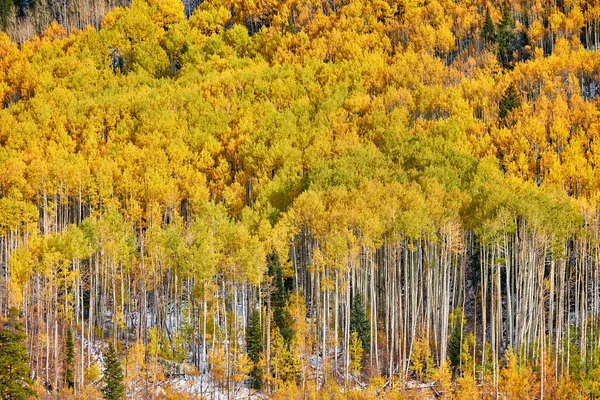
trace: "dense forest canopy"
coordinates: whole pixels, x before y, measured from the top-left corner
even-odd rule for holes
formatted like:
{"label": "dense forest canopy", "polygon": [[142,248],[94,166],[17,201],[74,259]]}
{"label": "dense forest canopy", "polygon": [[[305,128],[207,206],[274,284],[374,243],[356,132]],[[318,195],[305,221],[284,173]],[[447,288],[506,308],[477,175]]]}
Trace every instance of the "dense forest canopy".
{"label": "dense forest canopy", "polygon": [[16,309],[24,320],[30,366],[39,396],[134,398],[175,396],[181,375],[200,383],[196,395],[247,396],[259,392],[288,399],[297,393],[317,397],[377,395],[423,398],[434,394],[457,398],[600,398],[600,116],[598,111],[600,4],[595,1],[391,1],[206,0],[197,5],[173,0],[134,0],[129,7],[110,9],[97,30],[84,17],[53,23],[27,41],[15,33],[19,23],[28,24],[51,3],[0,0],[0,15],[13,39],[0,31],[0,315],[14,322]]}

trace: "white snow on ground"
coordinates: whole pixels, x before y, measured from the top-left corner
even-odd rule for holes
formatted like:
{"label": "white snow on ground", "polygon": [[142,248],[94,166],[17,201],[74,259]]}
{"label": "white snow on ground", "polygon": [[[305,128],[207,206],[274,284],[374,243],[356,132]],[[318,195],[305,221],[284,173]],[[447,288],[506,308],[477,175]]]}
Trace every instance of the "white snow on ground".
{"label": "white snow on ground", "polygon": [[90,343],[86,338],[82,339],[77,335],[76,338],[83,341],[83,345],[85,354],[91,353],[91,357],[93,362],[98,362],[99,365],[102,366],[104,365],[103,355],[103,351],[100,342],[94,343]]}
{"label": "white snow on ground", "polygon": [[[176,378],[168,379],[159,383],[156,388],[156,395],[164,395],[166,391],[162,388],[169,386],[173,390],[185,394],[189,394],[196,398],[204,398],[208,400],[223,400],[262,399],[265,397],[257,392],[244,386],[239,386],[231,389],[228,394],[227,388],[220,388],[215,385],[208,373],[193,376],[187,375],[183,375]],[[90,353],[92,362],[97,362],[102,369],[104,367],[103,348],[101,342],[91,343],[86,339],[82,339],[76,338],[82,341],[87,360],[87,354]],[[138,392],[141,388],[136,388],[133,392]]]}
{"label": "white snow on ground", "polygon": [[212,381],[208,375],[199,375],[195,376],[184,376],[168,380],[163,384],[171,386],[175,390],[182,393],[186,393],[198,398],[203,397],[208,400],[224,400],[263,399],[262,395],[246,387],[240,387],[233,389],[228,393],[226,388],[218,388]]}
{"label": "white snow on ground", "polygon": [[[237,385],[231,384],[232,389],[228,392],[226,387],[222,388],[215,384],[208,373],[196,375],[183,375],[160,382],[155,387],[154,394],[160,397],[166,394],[165,388],[168,387],[173,391],[192,396],[194,398],[202,398],[208,400],[253,400],[266,399],[265,395],[258,392],[243,385]],[[419,393],[422,399],[432,399],[435,397],[433,393],[434,383],[425,384],[412,381],[406,382],[405,389],[409,392]],[[91,356],[92,362],[97,362],[102,368],[104,364],[102,346],[100,342],[96,343],[89,343],[87,339],[83,339],[83,344],[86,354],[91,351]],[[315,355],[311,355],[307,360],[309,369],[314,373],[318,374],[322,365],[322,357]],[[132,394],[129,387],[128,392],[134,398],[139,398],[137,394],[142,389],[136,388]],[[355,382],[357,386],[364,389],[366,385],[365,383]],[[317,380],[319,385],[323,383],[320,375]]]}

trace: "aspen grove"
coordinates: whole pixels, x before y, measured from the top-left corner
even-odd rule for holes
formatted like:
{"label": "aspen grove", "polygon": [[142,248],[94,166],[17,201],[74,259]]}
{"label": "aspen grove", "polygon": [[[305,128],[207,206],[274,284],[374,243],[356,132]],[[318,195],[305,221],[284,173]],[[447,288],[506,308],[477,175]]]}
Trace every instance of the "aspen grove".
{"label": "aspen grove", "polygon": [[[23,324],[32,386],[40,398],[245,398],[256,396],[287,398],[547,398],[600,398],[600,58],[598,54],[600,6],[596,1],[368,0],[205,0],[192,7],[177,0],[134,0],[126,7],[111,8],[97,28],[53,23],[26,40],[0,32],[0,328],[15,326],[15,309]],[[37,15],[11,0],[0,3],[14,29]],[[181,388],[186,381],[197,383],[195,392]]]}

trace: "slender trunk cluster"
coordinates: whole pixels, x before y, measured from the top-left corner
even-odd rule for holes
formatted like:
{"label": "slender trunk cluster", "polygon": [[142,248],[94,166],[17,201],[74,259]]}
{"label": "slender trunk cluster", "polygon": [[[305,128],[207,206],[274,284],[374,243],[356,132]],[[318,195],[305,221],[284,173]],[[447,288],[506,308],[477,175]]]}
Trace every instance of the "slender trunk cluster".
{"label": "slender trunk cluster", "polygon": [[[298,355],[312,368],[299,368],[302,382],[313,380],[319,387],[329,378],[349,382],[357,366],[351,343],[356,324],[353,319],[353,301],[361,295],[366,335],[358,331],[365,367],[374,374],[405,382],[413,379],[414,350],[420,339],[430,343],[435,366],[449,359],[450,316],[456,308],[464,309],[465,321],[460,343],[468,332],[475,335],[476,378],[498,386],[503,355],[508,349],[517,349],[526,358],[537,362],[546,356],[553,359],[557,375],[569,372],[573,351],[582,364],[597,353],[598,321],[600,302],[598,260],[600,249],[593,233],[599,231],[591,222],[580,236],[560,239],[539,231],[523,219],[517,219],[514,226],[487,242],[455,222],[447,222],[433,237],[412,239],[402,235],[386,236],[379,247],[348,247],[336,264],[329,264],[328,246],[306,227],[292,241],[289,255],[291,264],[286,279],[269,277],[253,282],[233,264],[217,268],[214,275],[201,279],[173,261],[169,248],[154,243],[147,230],[124,228],[137,245],[119,255],[115,237],[103,236],[102,226],[96,232],[97,247],[84,254],[60,261],[54,241],[67,240],[78,228],[67,223],[81,221],[80,216],[66,217],[58,207],[53,221],[48,221],[45,209],[39,223],[48,241],[29,276],[19,276],[20,248],[33,245],[25,233],[11,231],[1,238],[3,266],[0,311],[4,316],[16,300],[24,313],[33,370],[49,390],[63,386],[65,373],[76,376],[74,388],[84,385],[84,371],[94,363],[92,348],[105,340],[123,343],[127,348],[137,341],[152,342],[149,328],[158,330],[158,352],[166,362],[165,373],[172,376],[182,373],[181,364],[187,359],[200,371],[208,372],[221,387],[232,391],[241,356],[248,350],[256,379],[277,374],[274,360],[281,355],[281,344],[273,344],[278,336],[289,346],[291,338],[280,322],[292,318],[282,311],[288,302],[286,293],[296,292],[303,295],[307,328],[308,353]],[[73,370],[65,369],[60,348],[71,326],[79,344]],[[248,321],[253,331],[252,345],[246,345]],[[22,289],[22,298],[17,297],[16,289]],[[318,363],[309,361],[317,355]]]}

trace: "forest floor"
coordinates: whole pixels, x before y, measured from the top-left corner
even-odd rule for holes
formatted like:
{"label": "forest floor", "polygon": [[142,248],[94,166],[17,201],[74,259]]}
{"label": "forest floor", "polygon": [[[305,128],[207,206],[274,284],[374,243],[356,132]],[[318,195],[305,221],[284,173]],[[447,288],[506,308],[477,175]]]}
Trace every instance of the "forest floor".
{"label": "forest floor", "polygon": [[221,400],[225,399],[229,400],[246,399],[260,399],[264,397],[263,395],[246,387],[240,387],[233,389],[229,392],[225,389],[219,388],[206,373],[205,375],[189,376],[185,375],[181,377],[170,379],[165,382],[165,386],[169,386],[173,390],[179,393],[192,395],[196,398],[204,398],[208,400]]}

